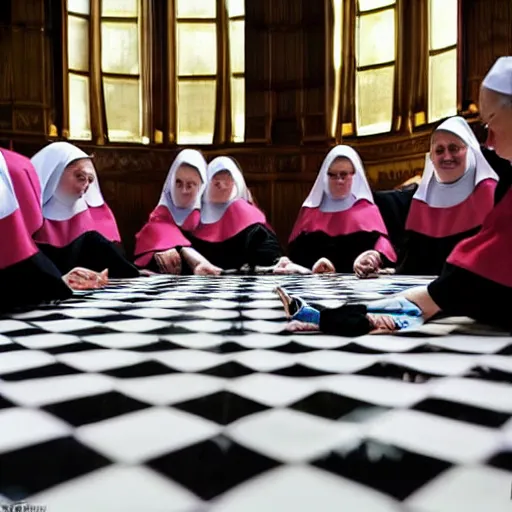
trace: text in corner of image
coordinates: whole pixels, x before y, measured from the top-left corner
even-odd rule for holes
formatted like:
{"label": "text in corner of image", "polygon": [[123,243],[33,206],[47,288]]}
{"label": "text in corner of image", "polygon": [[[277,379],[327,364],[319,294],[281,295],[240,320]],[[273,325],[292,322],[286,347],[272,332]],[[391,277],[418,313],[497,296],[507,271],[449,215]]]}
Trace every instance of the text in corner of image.
{"label": "text in corner of image", "polygon": [[26,502],[14,502],[16,503],[4,504],[0,503],[0,512],[48,512],[46,506],[37,505],[33,504],[30,504]]}

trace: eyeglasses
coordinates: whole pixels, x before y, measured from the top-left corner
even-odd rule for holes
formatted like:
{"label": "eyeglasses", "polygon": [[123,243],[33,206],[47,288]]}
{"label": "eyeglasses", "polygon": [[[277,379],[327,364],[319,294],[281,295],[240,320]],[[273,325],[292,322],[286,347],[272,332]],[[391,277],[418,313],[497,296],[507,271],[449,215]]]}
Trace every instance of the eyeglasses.
{"label": "eyeglasses", "polygon": [[456,155],[466,148],[464,147],[466,146],[459,146],[455,144],[450,144],[446,147],[441,145],[437,146],[434,148],[434,152],[438,155],[440,155],[444,154],[446,150],[452,155]]}
{"label": "eyeglasses", "polygon": [[352,177],[355,175],[355,171],[334,173],[329,171],[327,173],[329,179],[334,180],[342,179],[343,180],[347,179],[348,177]]}

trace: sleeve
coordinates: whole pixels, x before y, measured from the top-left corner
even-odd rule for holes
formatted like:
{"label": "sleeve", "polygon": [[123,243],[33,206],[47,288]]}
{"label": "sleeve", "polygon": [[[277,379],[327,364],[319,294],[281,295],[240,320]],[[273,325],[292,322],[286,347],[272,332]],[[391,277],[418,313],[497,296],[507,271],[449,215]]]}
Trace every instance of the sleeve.
{"label": "sleeve", "polygon": [[329,240],[327,236],[323,237],[322,244],[319,243],[318,236],[316,241],[312,240],[313,235],[309,233],[302,233],[289,244],[289,255],[291,260],[295,263],[304,267],[311,269],[321,256],[333,253],[332,249],[329,245]]}
{"label": "sleeve", "polygon": [[428,285],[428,293],[445,315],[454,316],[467,316],[484,323],[512,329],[512,319],[510,313],[510,306],[512,302],[512,289],[484,278],[464,269],[447,263],[439,277]]}
{"label": "sleeve", "polygon": [[320,322],[319,327],[321,332],[332,335],[355,337],[364,335],[369,333],[372,328],[369,320],[366,315],[368,309],[363,305],[344,305],[340,307],[332,309],[325,308],[320,311]]}
{"label": "sleeve", "polygon": [[47,302],[64,300],[71,297],[73,293],[63,280],[61,274],[55,265],[42,252],[37,252],[34,256],[15,264],[0,271],[2,278],[2,286],[10,292],[0,294],[0,310],[5,311],[20,307],[28,307]]}
{"label": "sleeve", "polygon": [[252,228],[248,236],[246,246],[247,263],[251,266],[270,266],[276,264],[283,253],[276,235],[272,231],[262,224],[258,224]]}

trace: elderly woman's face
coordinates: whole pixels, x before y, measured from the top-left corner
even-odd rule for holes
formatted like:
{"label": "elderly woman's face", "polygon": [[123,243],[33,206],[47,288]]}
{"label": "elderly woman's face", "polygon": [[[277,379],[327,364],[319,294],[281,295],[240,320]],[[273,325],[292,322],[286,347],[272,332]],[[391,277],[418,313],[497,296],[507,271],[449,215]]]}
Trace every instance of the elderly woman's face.
{"label": "elderly woman's face", "polygon": [[229,201],[232,194],[235,183],[230,171],[224,170],[217,173],[212,177],[209,189],[209,200],[213,203],[225,203]]}
{"label": "elderly woman's face", "polygon": [[195,202],[200,189],[202,180],[201,179],[199,171],[195,168],[186,164],[182,164],[178,169],[175,176],[175,183],[174,196],[177,208],[188,208]]}
{"label": "elderly woman's face", "polygon": [[73,161],[67,166],[62,175],[58,186],[58,190],[65,195],[78,198],[83,196],[87,191],[90,185],[95,179],[95,172],[93,164],[90,159],[86,158]]}
{"label": "elderly woman's face", "polygon": [[488,135],[485,145],[495,150],[500,157],[508,160],[512,160],[512,101],[507,105],[503,103],[503,97],[489,90],[482,88],[480,94],[480,109],[482,121],[488,126]]}
{"label": "elderly woman's face", "polygon": [[430,155],[438,178],[440,182],[447,183],[455,182],[464,174],[466,167],[467,151],[467,147],[459,137],[451,133],[439,130],[434,133],[432,138]]}
{"label": "elderly woman's face", "polygon": [[345,158],[339,158],[334,161],[329,168],[328,173],[328,177],[329,191],[333,199],[341,199],[349,194],[350,194],[355,173],[354,167],[351,161]]}

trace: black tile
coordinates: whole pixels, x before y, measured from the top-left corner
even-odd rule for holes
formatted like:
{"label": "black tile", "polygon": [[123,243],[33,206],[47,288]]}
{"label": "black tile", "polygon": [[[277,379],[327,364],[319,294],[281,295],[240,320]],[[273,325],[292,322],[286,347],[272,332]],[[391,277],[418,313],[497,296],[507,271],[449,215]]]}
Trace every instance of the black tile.
{"label": "black tile", "polygon": [[502,451],[492,456],[487,462],[487,464],[497,468],[512,472],[512,451]]}
{"label": "black tile", "polygon": [[226,391],[222,391],[213,394],[189,401],[173,404],[173,408],[177,408],[223,425],[227,425],[243,417],[260,412],[269,408],[259,403]]}
{"label": "black tile", "polygon": [[331,375],[335,372],[326,372],[312,368],[306,366],[301,364],[294,364],[294,365],[276,370],[269,373],[277,375],[293,377],[311,377]]}
{"label": "black tile", "polygon": [[0,409],[3,409],[12,407],[16,407],[17,406],[3,396],[1,394],[0,396]]}
{"label": "black tile", "polygon": [[401,501],[452,466],[449,463],[415,453],[393,446],[370,440],[366,440],[356,445],[342,447],[318,459],[311,464],[315,466],[341,476],[361,483],[369,487],[383,492]]}
{"label": "black tile", "polygon": [[193,445],[176,452],[155,459],[147,463],[148,466],[184,486],[204,500],[209,500],[262,473],[278,466],[278,462],[243,447],[222,435],[204,442]]}
{"label": "black tile", "polygon": [[26,326],[28,327],[18,330],[9,332],[8,335],[11,339],[37,335],[42,334],[48,334],[48,331],[35,327]]}
{"label": "black tile", "polygon": [[214,346],[203,349],[205,351],[223,354],[227,354],[243,352],[249,350],[249,349],[235,342],[225,342],[217,346]]}
{"label": "black tile", "polygon": [[104,374],[118,378],[130,378],[145,377],[178,373],[177,371],[157,361],[148,361],[136,364],[101,372]]}
{"label": "black tile", "polygon": [[224,378],[236,378],[251,374],[256,373],[255,371],[239,363],[235,362],[229,362],[221,365],[210,368],[199,373]]}
{"label": "black tile", "polygon": [[78,342],[44,349],[44,351],[53,355],[57,355],[67,353],[74,353],[100,349],[101,347],[92,343],[82,341],[78,341]]}
{"label": "black tile", "polygon": [[24,500],[29,496],[111,464],[108,459],[81,444],[72,437],[65,437],[6,453],[0,454],[0,494],[11,500]]}
{"label": "black tile", "polygon": [[293,354],[306,353],[315,351],[319,349],[316,349],[293,341],[284,345],[273,347],[269,349],[273,351]]}
{"label": "black tile", "polygon": [[169,341],[159,340],[159,341],[147,344],[148,345],[143,345],[129,348],[130,351],[141,352],[169,351],[174,350],[183,350],[184,347]]}
{"label": "black tile", "polygon": [[25,347],[25,346],[12,342],[14,343],[4,344],[0,345],[0,353],[5,353],[24,350],[30,350]]}
{"label": "black tile", "polygon": [[380,350],[374,349],[360,345],[356,343],[352,342],[352,343],[332,349],[330,350],[335,350],[339,352],[344,352],[362,354],[381,354],[386,352],[384,350]]}
{"label": "black tile", "polygon": [[510,419],[511,415],[505,413],[482,408],[455,402],[439,399],[427,399],[413,406],[413,409],[438,415],[469,423],[473,423],[484,426],[498,428]]}
{"label": "black tile", "polygon": [[498,352],[495,354],[500,355],[512,355],[512,341],[510,345],[508,345]]}
{"label": "black tile", "polygon": [[1,379],[8,381],[18,381],[43,378],[77,374],[82,372],[74,368],[63,363],[59,362],[39,367],[21,371],[19,371],[1,375]]}
{"label": "black tile", "polygon": [[427,381],[431,378],[439,377],[438,375],[423,373],[425,372],[418,372],[406,367],[393,364],[383,363],[377,363],[354,374],[400,380],[409,382],[422,381],[422,382]]}
{"label": "black tile", "polygon": [[340,420],[348,422],[354,422],[358,423],[370,420],[370,419],[389,410],[388,408],[378,406],[373,404],[337,394],[329,392],[317,392],[293,404],[289,408],[314,415],[336,420]]}
{"label": "black tile", "polygon": [[117,392],[112,391],[102,394],[53,404],[43,407],[44,410],[62,419],[76,427],[105,420],[150,407],[149,405]]}
{"label": "black tile", "polygon": [[512,381],[512,373],[485,367],[478,366],[471,369],[464,377],[469,378],[510,384]]}

